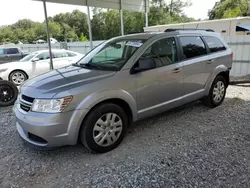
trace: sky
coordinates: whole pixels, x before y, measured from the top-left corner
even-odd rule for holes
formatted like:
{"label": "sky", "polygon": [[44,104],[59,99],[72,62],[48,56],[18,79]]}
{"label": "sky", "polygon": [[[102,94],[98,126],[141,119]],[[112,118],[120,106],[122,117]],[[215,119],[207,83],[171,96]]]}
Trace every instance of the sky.
{"label": "sky", "polygon": [[[29,0],[0,0],[0,26],[3,25],[9,25],[14,23],[21,19],[25,19],[25,18],[41,22],[44,20],[44,13],[43,6],[42,2],[38,2]],[[184,12],[187,16],[192,17],[196,19],[206,19],[207,17],[208,10],[213,8],[214,5],[217,0],[191,0],[192,4],[194,4],[190,7],[184,9]],[[78,9],[84,12],[87,12],[86,7],[81,6],[65,5],[61,4],[47,3],[47,8],[48,16],[53,16],[60,13],[71,12],[75,9]]]}

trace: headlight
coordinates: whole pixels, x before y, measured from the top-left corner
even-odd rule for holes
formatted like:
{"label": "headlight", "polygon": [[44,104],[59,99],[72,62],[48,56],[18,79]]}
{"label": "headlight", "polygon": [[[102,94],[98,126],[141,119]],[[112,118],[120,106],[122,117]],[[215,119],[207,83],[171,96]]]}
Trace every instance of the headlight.
{"label": "headlight", "polygon": [[0,73],[3,72],[7,71],[7,68],[3,69],[0,69]]}
{"label": "headlight", "polygon": [[68,105],[72,100],[74,98],[71,96],[60,99],[52,99],[48,100],[42,99],[35,99],[32,106],[32,111],[36,112],[53,113],[59,113],[63,111]]}

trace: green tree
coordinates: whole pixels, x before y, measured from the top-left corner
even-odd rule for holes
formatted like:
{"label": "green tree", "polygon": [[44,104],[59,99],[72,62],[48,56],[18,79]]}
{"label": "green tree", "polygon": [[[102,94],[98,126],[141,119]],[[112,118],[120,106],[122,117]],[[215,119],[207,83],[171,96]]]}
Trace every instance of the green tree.
{"label": "green tree", "polygon": [[227,18],[231,18],[241,16],[250,16],[250,1],[248,0],[221,0],[215,4],[212,10],[209,11],[208,16],[209,14],[209,19],[216,19]]}
{"label": "green tree", "polygon": [[88,40],[86,36],[85,37],[84,33],[82,33],[79,39],[79,41],[83,42],[87,42]]}
{"label": "green tree", "polygon": [[190,6],[191,6],[191,1],[189,0],[167,0],[169,1],[165,0],[152,0],[151,3],[153,7],[156,7],[166,9],[164,10],[168,12],[172,15],[176,14],[180,14],[183,13],[183,8]]}
{"label": "green tree", "polygon": [[77,35],[80,37],[82,32],[84,33],[88,33],[87,15],[84,13],[78,10],[75,10],[71,13],[63,13],[56,15],[53,17],[53,21],[54,21],[61,24],[63,23],[67,24],[72,28],[73,28]]}

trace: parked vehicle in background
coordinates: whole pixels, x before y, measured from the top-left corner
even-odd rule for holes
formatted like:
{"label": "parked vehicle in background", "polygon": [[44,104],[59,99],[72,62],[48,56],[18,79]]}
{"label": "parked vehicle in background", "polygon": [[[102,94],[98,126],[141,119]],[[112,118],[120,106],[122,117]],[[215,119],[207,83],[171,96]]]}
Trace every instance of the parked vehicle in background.
{"label": "parked vehicle in background", "polygon": [[211,107],[217,107],[223,102],[229,82],[229,73],[232,66],[232,52],[219,34],[210,31],[192,30],[175,30],[171,29],[163,33],[147,33],[122,36],[106,41],[94,49],[78,62],[70,66],[56,70],[27,81],[20,89],[20,95],[13,109],[16,117],[16,126],[21,137],[30,144],[41,147],[53,147],[65,145],[74,145],[80,140],[89,150],[96,152],[107,152],[118,146],[124,137],[129,123],[148,117],[196,100],[203,100],[205,104]]}
{"label": "parked vehicle in background", "polygon": [[39,39],[39,40],[32,42],[35,44],[45,44],[47,42],[45,40]]}
{"label": "parked vehicle in background", "polygon": [[4,63],[9,62],[17,61],[21,59],[27,55],[29,54],[27,53],[22,52],[20,48],[16,47],[0,47],[0,64]]}
{"label": "parked vehicle in background", "polygon": [[58,41],[56,39],[52,38],[50,38],[51,45],[52,44],[58,43]]}
{"label": "parked vehicle in background", "polygon": [[[45,40],[39,39],[39,40],[32,42],[35,44],[44,44],[48,42]],[[52,44],[58,43],[58,41],[56,39],[52,38],[50,38],[51,45]]]}
{"label": "parked vehicle in background", "polygon": [[[15,62],[7,63],[0,65],[0,78],[4,80],[8,80],[15,84],[16,86],[20,85],[26,80],[33,77],[47,72],[50,71],[50,60],[49,51],[47,50],[42,50],[40,51],[34,52],[26,56],[22,59],[19,61]],[[84,55],[75,52],[64,50],[52,50],[53,58],[53,64],[55,69],[56,69],[70,65],[76,62],[81,59]]]}

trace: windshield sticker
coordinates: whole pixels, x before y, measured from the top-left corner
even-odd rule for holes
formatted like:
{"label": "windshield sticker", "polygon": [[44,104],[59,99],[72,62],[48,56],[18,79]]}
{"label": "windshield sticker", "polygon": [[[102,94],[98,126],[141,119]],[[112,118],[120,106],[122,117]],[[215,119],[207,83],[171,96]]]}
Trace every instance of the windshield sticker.
{"label": "windshield sticker", "polygon": [[135,41],[130,41],[125,44],[128,46],[138,47],[138,48],[142,46],[143,43]]}

